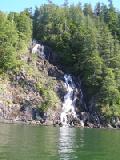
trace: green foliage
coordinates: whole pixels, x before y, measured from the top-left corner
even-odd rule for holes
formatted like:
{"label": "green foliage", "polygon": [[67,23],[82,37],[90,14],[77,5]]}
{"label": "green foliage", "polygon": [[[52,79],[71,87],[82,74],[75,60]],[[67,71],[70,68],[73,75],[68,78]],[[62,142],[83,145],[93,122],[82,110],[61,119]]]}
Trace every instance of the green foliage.
{"label": "green foliage", "polygon": [[45,111],[49,108],[56,108],[59,102],[59,101],[58,97],[56,93],[53,89],[53,88],[49,86],[50,87],[46,87],[42,81],[42,83],[38,82],[40,83],[37,83],[36,87],[37,89],[40,93],[43,98],[43,101],[41,105],[40,106],[41,109]]}
{"label": "green foliage", "polygon": [[[55,84],[52,79],[46,79],[45,75],[42,75],[42,72],[38,71],[38,68],[36,67],[37,55],[28,53],[28,51],[26,52],[25,48],[28,48],[30,41],[31,43],[32,31],[32,23],[31,16],[32,18],[31,10],[27,9],[25,9],[25,11],[19,13],[13,12],[11,12],[7,15],[1,12],[0,13],[0,70],[3,73],[11,70],[14,71],[10,73],[16,73],[18,74],[18,76],[21,71],[25,71],[26,75],[29,77],[31,77],[37,81],[36,88],[41,95],[42,100],[41,104],[38,105],[38,107],[42,108],[45,112],[49,107],[53,108],[58,106],[58,104],[60,101],[54,90],[53,86],[53,82]],[[59,30],[58,29],[60,26],[55,25],[55,34],[52,28],[53,27],[50,23],[45,26],[39,26],[46,33],[43,38],[49,40],[50,36],[53,35],[51,45],[56,39],[56,34],[57,34]],[[53,5],[55,7],[53,12],[45,15],[46,18],[54,20],[55,23],[56,19],[54,19],[53,14],[57,14],[56,16],[60,15],[56,11],[57,8]],[[30,64],[26,63],[26,60],[23,59],[27,57],[27,56],[31,57],[32,61]],[[40,16],[41,21],[44,21],[44,17]],[[0,93],[3,90],[0,85]],[[58,20],[57,18],[58,23],[62,20],[58,18]],[[26,82],[22,81],[23,85]],[[48,33],[49,34],[49,38],[47,38]],[[51,5],[49,9],[53,6]]]}
{"label": "green foliage", "polygon": [[28,43],[31,39],[32,29],[32,25],[30,17],[25,14],[24,12],[18,13],[16,13],[12,12],[7,15],[1,12],[0,13],[0,69],[5,70],[11,69],[15,67],[17,65],[18,61],[18,53],[24,48],[28,46]]}
{"label": "green foliage", "polygon": [[16,25],[8,20],[6,15],[2,13],[0,13],[0,67],[1,69],[5,69],[10,68],[14,66],[16,54],[15,49],[17,42],[17,37],[18,39],[17,32],[15,26]]}
{"label": "green foliage", "polygon": [[70,72],[78,76],[80,76],[82,81],[88,102],[88,105],[92,97],[96,97],[96,106],[99,111],[107,117],[116,116],[120,116],[120,62],[120,46],[119,42],[120,38],[120,14],[111,3],[109,7],[98,2],[94,10],[92,10],[91,4],[85,4],[83,10],[80,4],[68,6],[68,5],[63,6],[63,7],[52,4],[44,5],[39,8],[36,8],[33,18],[33,37],[36,39],[45,43],[54,49],[57,55],[58,54],[60,59],[60,63],[64,66],[65,70]]}
{"label": "green foliage", "polygon": [[24,47],[28,46],[28,41],[29,43],[31,38],[32,32],[32,22],[30,16],[27,11],[26,9],[24,12],[19,13],[15,13],[13,12],[9,13],[8,18],[9,20],[15,23],[17,32],[18,34],[18,42],[17,49],[20,50],[22,49],[20,48],[26,48]]}
{"label": "green foliage", "polygon": [[[111,2],[108,6],[97,2],[95,9],[93,10],[90,4],[85,4],[83,8],[82,8],[80,3],[75,5],[68,5],[66,0],[64,6],[58,6],[52,3],[40,6],[41,7],[36,9],[32,17],[31,9],[27,9],[20,13],[11,12],[7,15],[1,12],[0,13],[0,71],[6,71],[10,69],[14,69],[19,70],[21,66],[25,67],[29,75],[35,76],[32,66],[25,65],[20,59],[23,50],[28,47],[32,34],[35,39],[40,41],[46,44],[52,48],[56,53],[59,57],[59,63],[64,66],[65,70],[74,74],[80,77],[82,81],[88,102],[89,103],[94,96],[96,100],[96,106],[99,111],[107,117],[116,116],[120,116],[120,57],[120,12],[115,9]],[[37,74],[40,80],[36,87],[41,94],[43,98],[42,108],[46,109],[49,107],[56,106],[58,100],[53,88],[43,77]],[[32,31],[32,21],[33,23],[33,34]]]}
{"label": "green foliage", "polygon": [[92,8],[91,4],[89,4],[85,3],[84,6],[84,7],[83,11],[85,16],[89,16],[88,15],[92,16],[93,14]]}

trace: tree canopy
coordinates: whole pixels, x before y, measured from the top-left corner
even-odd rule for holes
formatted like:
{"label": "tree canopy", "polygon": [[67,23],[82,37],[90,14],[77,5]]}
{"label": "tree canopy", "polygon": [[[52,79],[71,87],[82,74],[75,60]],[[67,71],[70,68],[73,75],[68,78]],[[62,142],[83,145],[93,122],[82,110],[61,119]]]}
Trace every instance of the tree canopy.
{"label": "tree canopy", "polygon": [[15,66],[17,62],[17,57],[19,52],[26,47],[28,47],[28,41],[29,43],[32,37],[32,21],[30,17],[25,13],[27,12],[16,13],[12,12],[8,14],[4,14],[3,12],[0,12],[0,69],[3,70],[11,69],[11,68],[15,67]]}
{"label": "tree canopy", "polygon": [[34,38],[50,46],[56,53],[61,58],[59,63],[63,65],[65,70],[81,78],[84,90],[86,95],[86,100],[89,107],[92,98],[94,98],[95,104],[94,108],[102,114],[107,117],[116,116],[120,115],[120,70],[120,34],[120,13],[113,5],[111,0],[108,5],[97,3],[94,9],[92,9],[91,4],[84,4],[84,7],[82,8],[80,3],[75,5],[70,5],[58,6],[52,3],[46,4],[39,7],[41,8],[36,8],[35,12],[33,16],[33,38]]}
{"label": "tree canopy", "polygon": [[88,111],[93,98],[95,102],[93,107],[103,115],[107,117],[116,116],[120,116],[120,13],[113,5],[111,0],[108,6],[104,4],[97,3],[94,10],[90,4],[85,3],[83,8],[80,3],[76,4],[69,5],[67,0],[63,6],[54,5],[56,4],[50,2],[41,6],[36,8],[34,14],[31,13],[31,9],[26,9],[22,12],[19,13],[11,12],[7,14],[0,12],[0,70],[6,70],[14,68],[16,66],[19,55],[21,51],[28,47],[29,43],[32,38],[42,42],[46,44],[53,49],[57,56],[59,56],[59,63],[64,66],[64,70],[76,76],[81,78],[83,89],[86,96],[85,96],[88,107]]}

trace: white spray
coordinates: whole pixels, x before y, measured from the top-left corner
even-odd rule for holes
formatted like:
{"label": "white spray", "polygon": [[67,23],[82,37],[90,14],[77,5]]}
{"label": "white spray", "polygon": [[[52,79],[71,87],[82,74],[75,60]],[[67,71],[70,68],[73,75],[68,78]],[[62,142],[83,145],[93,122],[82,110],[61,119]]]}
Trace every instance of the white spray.
{"label": "white spray", "polygon": [[32,53],[37,53],[40,57],[44,59],[45,57],[44,50],[44,46],[36,43],[32,49]]}
{"label": "white spray", "polygon": [[65,87],[67,91],[67,93],[64,97],[64,101],[62,109],[62,111],[60,119],[61,119],[61,123],[64,125],[68,125],[68,121],[67,116],[69,113],[73,115],[72,116],[75,118],[76,117],[75,106],[76,98],[77,98],[75,94],[74,95],[74,90],[76,89],[75,85],[72,80],[72,77],[69,75],[64,75],[65,83]]}

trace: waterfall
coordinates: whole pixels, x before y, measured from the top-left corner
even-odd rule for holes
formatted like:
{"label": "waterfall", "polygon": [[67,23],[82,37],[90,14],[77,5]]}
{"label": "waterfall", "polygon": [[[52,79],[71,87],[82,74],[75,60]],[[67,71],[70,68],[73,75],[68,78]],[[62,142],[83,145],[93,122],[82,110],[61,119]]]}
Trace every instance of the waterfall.
{"label": "waterfall", "polygon": [[76,117],[75,106],[76,101],[77,97],[75,94],[76,87],[74,83],[73,82],[72,77],[69,75],[64,75],[65,85],[65,87],[67,91],[66,95],[64,97],[64,101],[62,109],[61,117],[60,118],[61,122],[63,125],[67,125],[69,124],[68,121],[68,115],[70,115],[74,118]]}
{"label": "waterfall", "polygon": [[[82,112],[77,116],[76,114],[75,107],[78,94],[77,95],[79,89],[80,97],[80,106],[84,111],[83,113],[87,114],[88,110],[88,108],[85,102],[85,100],[84,95],[82,91],[82,87],[80,79],[79,78],[79,83],[75,85],[75,83],[74,83],[71,75],[65,74],[64,77],[64,84],[67,92],[64,97],[64,103],[63,101],[62,111],[60,117],[60,123],[64,126],[72,125],[74,123],[75,125],[75,121],[77,121],[78,120],[81,126],[84,127],[84,123],[86,119],[84,118],[87,116],[83,115],[81,117]],[[46,52],[46,47],[41,44],[39,44],[35,41],[33,41],[32,46],[32,53],[37,55],[44,60],[49,60],[50,53],[47,52],[49,52],[48,48]],[[99,119],[98,118],[97,116],[97,122]]]}
{"label": "waterfall", "polygon": [[35,43],[33,48],[32,49],[32,53],[36,53],[43,59],[45,59],[44,48],[44,46],[40,44]]}

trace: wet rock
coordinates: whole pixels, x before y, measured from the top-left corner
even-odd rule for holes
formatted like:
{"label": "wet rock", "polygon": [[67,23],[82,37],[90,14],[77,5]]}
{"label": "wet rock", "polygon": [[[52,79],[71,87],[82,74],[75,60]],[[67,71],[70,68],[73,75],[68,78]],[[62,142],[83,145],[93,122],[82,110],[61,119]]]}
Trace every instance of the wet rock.
{"label": "wet rock", "polygon": [[107,127],[111,129],[113,128],[111,124],[107,124]]}
{"label": "wet rock", "polygon": [[93,124],[89,122],[88,122],[84,125],[89,128],[94,128],[94,124]]}
{"label": "wet rock", "polygon": [[62,80],[64,75],[63,72],[59,70],[57,69],[59,68],[55,67],[52,66],[48,68],[48,75],[52,77],[55,77],[60,80],[61,78]]}
{"label": "wet rock", "polygon": [[83,120],[84,123],[87,119],[89,122],[89,116],[90,116],[88,112],[81,112],[80,115],[80,119]]}
{"label": "wet rock", "polygon": [[84,121],[82,120],[80,120],[80,126],[84,128],[85,124],[84,126]]}

